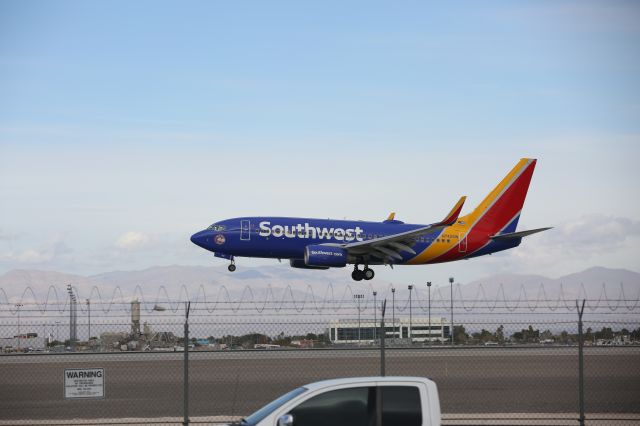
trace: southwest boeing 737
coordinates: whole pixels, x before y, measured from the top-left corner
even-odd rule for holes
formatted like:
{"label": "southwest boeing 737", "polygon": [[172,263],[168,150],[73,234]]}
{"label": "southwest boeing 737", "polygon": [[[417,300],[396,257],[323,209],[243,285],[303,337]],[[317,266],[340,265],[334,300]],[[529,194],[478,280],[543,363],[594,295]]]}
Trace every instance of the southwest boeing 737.
{"label": "southwest boeing 737", "polygon": [[381,222],[375,222],[282,217],[245,217],[229,219],[217,222],[192,236],[191,241],[197,245],[212,252],[218,257],[230,260],[229,271],[236,271],[235,257],[251,257],[289,259],[292,268],[325,269],[353,264],[352,278],[357,281],[373,279],[374,275],[371,265],[416,265],[445,262],[476,257],[518,247],[523,237],[551,228],[543,228],[517,232],[516,228],[536,163],[536,159],[522,159],[472,212],[464,216],[460,215],[466,197],[462,197],[442,221],[427,225],[407,224],[395,219],[395,213],[391,213],[387,219]]}

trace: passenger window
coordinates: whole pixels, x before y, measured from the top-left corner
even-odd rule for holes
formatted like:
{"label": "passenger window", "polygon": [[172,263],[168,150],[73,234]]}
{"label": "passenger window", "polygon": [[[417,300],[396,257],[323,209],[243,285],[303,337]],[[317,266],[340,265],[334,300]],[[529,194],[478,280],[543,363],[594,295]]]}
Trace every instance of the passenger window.
{"label": "passenger window", "polygon": [[378,389],[382,389],[382,420],[383,426],[391,425],[414,426],[418,426],[422,425],[422,410],[419,389],[413,386],[383,386]]}
{"label": "passenger window", "polygon": [[327,392],[307,400],[290,411],[295,426],[368,426],[373,423],[375,416],[374,406],[375,402],[373,388],[361,387],[357,388],[341,389]]}

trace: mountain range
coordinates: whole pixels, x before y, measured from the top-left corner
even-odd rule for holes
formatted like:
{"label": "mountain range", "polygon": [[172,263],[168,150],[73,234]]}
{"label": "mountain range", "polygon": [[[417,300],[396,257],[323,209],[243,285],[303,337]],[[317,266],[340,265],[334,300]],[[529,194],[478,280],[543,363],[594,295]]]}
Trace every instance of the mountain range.
{"label": "mountain range", "polygon": [[[284,265],[249,267],[232,274],[223,267],[183,266],[159,266],[137,271],[114,271],[91,276],[84,276],[52,271],[32,270],[12,270],[0,276],[0,304],[5,303],[57,301],[63,303],[67,297],[67,285],[71,284],[79,300],[90,299],[129,301],[136,297],[145,300],[204,300],[213,302],[217,300],[244,301],[284,300],[288,298],[295,300],[348,300],[355,293],[371,294],[375,290],[383,298],[391,299],[391,283],[377,279],[359,283],[353,282],[343,270],[318,271],[294,269]],[[617,299],[640,300],[640,273],[628,270],[594,267],[586,270],[554,279],[539,275],[504,274],[491,276],[463,284],[454,283],[454,298],[469,300],[525,300],[540,299],[549,300],[586,298],[593,300]],[[432,300],[449,299],[449,285],[431,288]],[[415,286],[415,298],[426,300],[426,285]],[[397,289],[396,298],[407,298],[407,291],[405,287]]]}

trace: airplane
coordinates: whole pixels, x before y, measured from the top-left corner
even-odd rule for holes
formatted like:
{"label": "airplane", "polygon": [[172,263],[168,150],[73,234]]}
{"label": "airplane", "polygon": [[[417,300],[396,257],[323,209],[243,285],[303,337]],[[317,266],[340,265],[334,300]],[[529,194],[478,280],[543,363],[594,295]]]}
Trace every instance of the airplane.
{"label": "airplane", "polygon": [[521,231],[515,231],[537,160],[523,158],[516,165],[470,214],[460,216],[466,197],[462,196],[444,219],[438,222],[426,225],[405,223],[395,219],[395,213],[391,213],[383,222],[376,222],[286,217],[242,217],[222,220],[191,236],[193,243],[213,253],[217,257],[229,260],[228,271],[236,271],[235,257],[248,257],[288,259],[291,267],[309,269],[326,269],[354,264],[352,279],[356,281],[371,280],[375,274],[370,265],[419,265],[455,261],[494,253],[519,246],[523,237],[550,229],[550,227]]}

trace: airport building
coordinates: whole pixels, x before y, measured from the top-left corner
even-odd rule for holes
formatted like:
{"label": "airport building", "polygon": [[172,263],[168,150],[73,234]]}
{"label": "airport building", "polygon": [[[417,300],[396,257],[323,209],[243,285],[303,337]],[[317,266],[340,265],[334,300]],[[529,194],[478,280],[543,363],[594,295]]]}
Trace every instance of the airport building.
{"label": "airport building", "polygon": [[40,351],[45,350],[47,343],[47,339],[44,337],[38,337],[37,333],[26,333],[28,334],[17,335],[11,338],[0,338],[0,352],[6,352],[4,353],[15,352]]}
{"label": "airport building", "polygon": [[[450,324],[446,318],[436,317],[415,317],[411,318],[395,318],[395,325],[393,319],[388,319],[385,324],[385,339],[398,339],[420,343],[427,342],[444,342],[450,340]],[[351,319],[347,320],[332,320],[329,325],[329,336],[332,344],[345,344],[372,343],[379,340],[381,335],[380,323],[375,324],[371,317],[360,321]]]}

